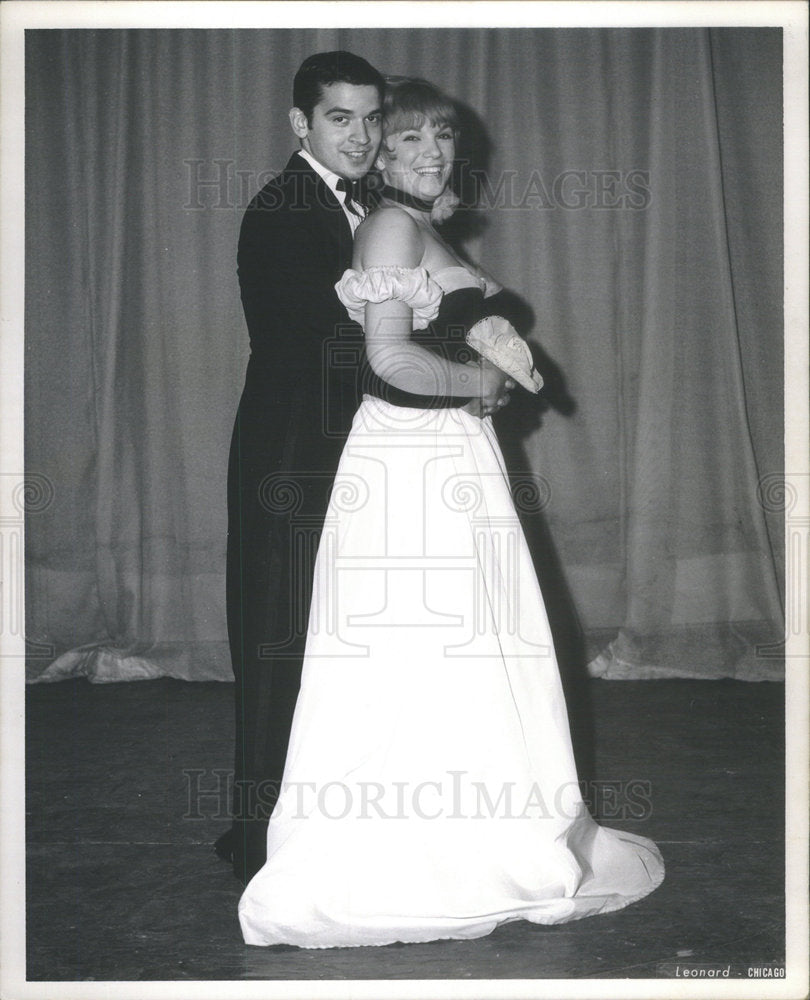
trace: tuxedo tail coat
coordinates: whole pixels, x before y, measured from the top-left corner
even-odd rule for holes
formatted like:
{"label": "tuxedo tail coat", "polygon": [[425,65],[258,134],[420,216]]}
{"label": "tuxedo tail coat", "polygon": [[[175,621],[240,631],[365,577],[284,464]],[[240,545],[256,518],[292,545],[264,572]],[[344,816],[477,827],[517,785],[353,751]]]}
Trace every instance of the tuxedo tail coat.
{"label": "tuxedo tail coat", "polygon": [[283,772],[291,721],[299,686],[315,558],[320,533],[341,451],[358,403],[358,378],[363,333],[349,318],[333,287],[352,261],[352,232],[336,196],[303,158],[294,154],[284,171],[251,200],[241,226],[238,253],[238,275],[251,352],[231,442],[228,481],[227,612],[230,647],[235,678],[236,740],[233,848],[235,872],[246,879],[264,863],[266,826]]}

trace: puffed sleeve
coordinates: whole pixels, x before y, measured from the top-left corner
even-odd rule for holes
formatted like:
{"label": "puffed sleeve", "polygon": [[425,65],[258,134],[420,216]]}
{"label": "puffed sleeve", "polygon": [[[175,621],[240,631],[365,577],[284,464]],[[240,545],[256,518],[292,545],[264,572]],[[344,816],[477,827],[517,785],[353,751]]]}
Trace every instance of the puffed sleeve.
{"label": "puffed sleeve", "polygon": [[443,293],[442,289],[428,274],[424,268],[408,268],[391,265],[371,266],[364,271],[346,270],[335,288],[339,297],[353,320],[363,325],[366,302],[377,303],[395,299],[405,303],[413,310],[413,329],[424,329],[436,318]]}

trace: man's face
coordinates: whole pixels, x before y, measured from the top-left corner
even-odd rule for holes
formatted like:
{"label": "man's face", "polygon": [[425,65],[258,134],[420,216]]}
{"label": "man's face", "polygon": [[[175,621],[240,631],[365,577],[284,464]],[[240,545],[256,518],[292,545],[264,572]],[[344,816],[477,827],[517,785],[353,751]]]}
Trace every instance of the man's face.
{"label": "man's face", "polygon": [[295,108],[291,113],[293,129],[302,141],[302,145],[316,160],[336,174],[349,180],[355,180],[364,176],[373,164],[379,148],[382,134],[382,117],[380,97],[376,87],[368,85],[361,86],[341,82],[323,86],[321,99],[313,110],[310,126],[301,112],[297,117]]}

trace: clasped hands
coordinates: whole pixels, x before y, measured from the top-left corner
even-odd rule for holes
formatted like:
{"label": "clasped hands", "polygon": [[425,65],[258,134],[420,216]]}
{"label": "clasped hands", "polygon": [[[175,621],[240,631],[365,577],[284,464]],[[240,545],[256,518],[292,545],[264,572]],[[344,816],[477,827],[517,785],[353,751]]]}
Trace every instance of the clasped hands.
{"label": "clasped hands", "polygon": [[477,361],[468,363],[478,370],[477,378],[480,389],[480,394],[468,402],[462,409],[480,418],[493,415],[508,404],[510,400],[509,391],[515,388],[515,382],[505,373],[482,356]]}

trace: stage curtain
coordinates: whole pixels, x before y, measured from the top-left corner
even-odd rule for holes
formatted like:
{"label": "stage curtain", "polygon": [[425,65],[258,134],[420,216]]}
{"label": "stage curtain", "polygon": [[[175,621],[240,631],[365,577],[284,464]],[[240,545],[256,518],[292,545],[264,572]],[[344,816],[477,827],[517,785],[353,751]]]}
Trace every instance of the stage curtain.
{"label": "stage curtain", "polygon": [[248,355],[234,256],[240,220],[251,194],[283,166],[295,145],[287,119],[294,71],[310,52],[348,47],[388,73],[426,76],[462,103],[463,131],[457,182],[469,205],[448,223],[449,235],[509,287],[548,387],[541,402],[517,397],[498,423],[512,467],[539,487],[525,512],[528,535],[542,539],[538,563],[546,592],[565,593],[590,643],[590,672],[608,677],[698,676],[779,677],[784,575],[782,524],[783,417],[781,37],[778,29],[277,30],[35,30],[26,32],[26,628],[29,680],[55,680],[78,672],[98,681],[145,678],[231,679],[224,618],[225,479],[228,442]]}

